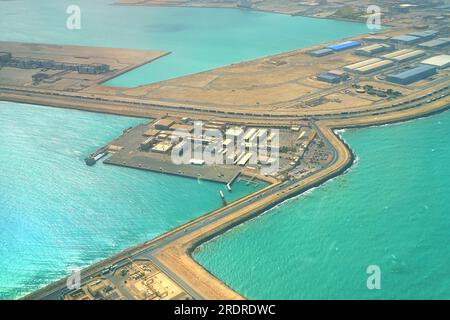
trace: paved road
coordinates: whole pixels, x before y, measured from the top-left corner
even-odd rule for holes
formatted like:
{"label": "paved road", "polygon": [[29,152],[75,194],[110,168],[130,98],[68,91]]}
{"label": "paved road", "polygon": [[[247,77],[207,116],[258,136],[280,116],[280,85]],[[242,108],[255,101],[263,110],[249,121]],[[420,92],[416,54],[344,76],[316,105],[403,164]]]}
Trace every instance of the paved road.
{"label": "paved road", "polygon": [[[226,121],[251,123],[255,121],[260,121],[267,125],[284,123],[288,125],[294,121],[298,121],[308,117],[320,120],[350,119],[352,118],[371,115],[375,113],[380,114],[385,114],[404,109],[407,106],[398,107],[394,107],[387,102],[380,106],[375,106],[365,109],[349,111],[341,110],[333,114],[316,114],[308,113],[297,115],[295,112],[290,114],[270,114],[246,112],[218,112],[217,109],[198,109],[174,105],[163,105],[144,100],[142,102],[122,101],[106,96],[94,98],[89,95],[82,96],[69,93],[51,92],[40,90],[28,90],[12,87],[0,87],[0,98],[7,99],[11,95],[15,96],[12,100],[28,100],[38,103],[42,98],[49,104],[48,98],[55,100],[57,106],[65,106],[74,107],[86,110],[105,112],[111,109],[110,113],[118,113],[137,116],[143,116],[147,117],[165,114],[171,112],[181,115],[210,117],[212,114],[218,119],[222,119]],[[448,82],[448,78],[441,78],[426,85],[418,91],[423,91],[444,83]]]}
{"label": "paved road", "polygon": [[[254,203],[262,198],[281,192],[287,192],[296,181],[286,181],[282,183],[274,185],[261,191],[246,197],[212,213],[203,216],[191,222],[152,241],[149,241],[144,247],[140,246],[133,252],[123,257],[124,252],[117,256],[122,258],[116,263],[119,267],[130,262],[127,260],[130,256],[133,259],[149,259],[186,291],[195,298],[202,298],[185,283],[163,265],[157,261],[154,256],[157,251],[168,245],[173,241],[177,240],[188,234],[196,231],[203,227]],[[65,283],[60,283],[52,285],[52,287],[42,291],[33,298],[48,299],[59,299],[61,291],[65,286]],[[94,270],[84,273],[82,279],[82,283],[89,281],[91,277],[98,274],[100,268],[106,268],[108,265],[100,263]],[[335,156],[333,162],[328,165],[333,165],[337,159],[336,154],[336,150],[331,145],[328,140],[324,138],[318,130],[323,139],[335,152]],[[402,106],[404,108],[413,108],[417,102]],[[443,92],[448,96],[448,85]],[[421,101],[426,100],[429,98],[422,98]]]}
{"label": "paved road", "polygon": [[[129,263],[128,257],[133,260],[142,259],[149,260],[157,266],[160,270],[166,274],[189,294],[197,299],[202,299],[199,295],[167,268],[155,259],[154,254],[162,248],[168,245],[172,242],[182,237],[222,218],[253,203],[261,198],[276,193],[289,186],[294,182],[284,182],[269,189],[260,194],[252,196],[244,201],[236,203],[232,203],[212,216],[205,216],[192,225],[170,234],[161,238],[154,243],[150,244],[146,249],[123,259],[116,263],[118,267],[117,269]],[[49,300],[47,299],[55,300],[60,299],[61,292],[65,287],[65,285],[59,285],[41,296],[40,299]],[[93,276],[98,275],[98,271],[82,274],[81,283],[83,284],[91,280]],[[102,267],[106,268],[110,265],[106,264]]]}
{"label": "paved road", "polygon": [[[169,269],[158,261],[155,257],[155,253],[167,246],[172,242],[181,238],[223,218],[252,204],[264,198],[280,192],[282,193],[286,191],[293,185],[299,181],[287,181],[273,185],[260,191],[229,204],[229,205],[197,219],[192,223],[188,223],[184,226],[180,227],[177,231],[165,234],[156,241],[152,242],[143,250],[133,254],[129,255],[117,262],[117,269],[129,263],[128,257],[133,260],[142,259],[150,260],[153,263],[163,272],[167,275],[189,294],[196,299],[201,299],[201,297],[181,279]],[[42,299],[60,299],[61,290],[66,286],[63,284],[53,288],[38,298]],[[337,159],[337,152],[327,139],[323,137],[319,129],[316,127],[318,133],[327,145],[334,153],[334,159],[326,168],[333,165]],[[91,280],[93,276],[99,275],[97,270],[83,275],[81,282],[84,283]],[[102,268],[108,268],[107,263]],[[311,173],[303,178],[310,177]],[[105,277],[112,277],[108,275]]]}

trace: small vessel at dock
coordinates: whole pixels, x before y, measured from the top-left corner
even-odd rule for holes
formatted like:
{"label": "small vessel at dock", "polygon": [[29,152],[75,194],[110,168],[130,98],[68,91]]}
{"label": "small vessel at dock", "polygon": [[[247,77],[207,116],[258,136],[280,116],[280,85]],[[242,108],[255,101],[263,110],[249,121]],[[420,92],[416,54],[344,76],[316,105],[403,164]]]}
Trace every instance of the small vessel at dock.
{"label": "small vessel at dock", "polygon": [[107,155],[108,155],[108,152],[107,147],[103,147],[92,153],[87,157],[86,156],[85,161],[86,165],[91,166],[95,165],[97,161],[98,161]]}
{"label": "small vessel at dock", "polygon": [[224,194],[222,190],[219,191],[219,193],[224,207],[225,206],[227,205],[227,202],[225,198]]}

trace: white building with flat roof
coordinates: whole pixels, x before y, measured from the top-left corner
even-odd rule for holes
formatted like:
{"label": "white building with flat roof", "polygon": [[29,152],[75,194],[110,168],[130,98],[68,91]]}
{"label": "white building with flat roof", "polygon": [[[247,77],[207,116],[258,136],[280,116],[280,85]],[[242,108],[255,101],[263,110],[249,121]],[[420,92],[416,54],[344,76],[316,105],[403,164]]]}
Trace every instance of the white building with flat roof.
{"label": "white building with flat roof", "polygon": [[450,66],[450,55],[437,55],[439,56],[435,56],[422,61],[422,62],[420,63],[434,66],[440,69],[442,69],[446,68]]}
{"label": "white building with flat roof", "polygon": [[252,128],[250,129],[246,132],[246,133],[244,137],[244,141],[247,142],[249,142],[253,138],[257,131],[257,129],[256,128]]}
{"label": "white building with flat roof", "polygon": [[227,137],[231,137],[240,138],[244,133],[244,129],[241,127],[232,127],[226,130],[226,135]]}

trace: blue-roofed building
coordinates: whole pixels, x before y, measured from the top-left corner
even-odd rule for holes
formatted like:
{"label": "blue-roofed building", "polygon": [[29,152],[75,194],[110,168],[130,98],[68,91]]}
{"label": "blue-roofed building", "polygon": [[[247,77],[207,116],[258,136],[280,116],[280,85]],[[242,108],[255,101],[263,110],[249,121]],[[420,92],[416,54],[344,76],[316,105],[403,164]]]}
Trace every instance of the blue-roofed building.
{"label": "blue-roofed building", "polygon": [[414,44],[420,42],[422,39],[418,37],[409,35],[402,35],[404,36],[399,36],[391,38],[390,41],[395,43],[404,44]]}
{"label": "blue-roofed building", "polygon": [[340,43],[339,43],[327,46],[327,48],[336,51],[340,51],[356,47],[360,46],[362,44],[358,41],[348,41]]}
{"label": "blue-roofed building", "polygon": [[414,68],[410,69],[394,74],[390,74],[385,77],[387,81],[403,85],[407,85],[427,78],[435,74],[436,74],[436,67],[428,65],[419,65]]}
{"label": "blue-roofed building", "polygon": [[328,55],[333,53],[333,50],[325,48],[323,49],[321,49],[310,52],[310,55],[316,57],[320,57]]}

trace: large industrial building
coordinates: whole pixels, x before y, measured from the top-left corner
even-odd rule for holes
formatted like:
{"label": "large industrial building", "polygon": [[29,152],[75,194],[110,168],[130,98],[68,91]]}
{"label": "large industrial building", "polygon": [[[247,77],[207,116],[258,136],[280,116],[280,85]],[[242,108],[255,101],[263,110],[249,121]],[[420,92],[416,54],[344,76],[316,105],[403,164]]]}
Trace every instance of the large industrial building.
{"label": "large industrial building", "polygon": [[332,75],[337,76],[342,80],[347,80],[349,77],[348,73],[341,69],[335,69],[327,72],[327,73]]}
{"label": "large industrial building", "polygon": [[332,50],[335,51],[340,51],[348,49],[357,47],[361,45],[362,44],[358,41],[348,41],[340,43],[339,43],[327,46],[327,48]]}
{"label": "large industrial building", "polygon": [[378,58],[371,58],[373,59],[369,59],[358,62],[350,65],[344,66],[344,68],[342,68],[346,71],[350,71],[351,72],[356,69],[375,63],[382,61],[382,59]]}
{"label": "large industrial building", "polygon": [[313,51],[310,52],[310,55],[316,57],[320,57],[328,55],[333,53],[334,51],[331,49],[323,48],[325,49],[321,49]]}
{"label": "large industrial building", "polygon": [[381,61],[364,66],[358,68],[353,70],[355,73],[366,74],[382,70],[383,69],[391,66],[395,63],[389,60],[383,60]]}
{"label": "large industrial building", "polygon": [[390,38],[388,36],[378,35],[371,35],[363,38],[363,40],[368,41],[373,41],[377,42],[388,41]]}
{"label": "large industrial building", "polygon": [[399,36],[391,38],[390,40],[391,42],[400,44],[409,45],[417,43],[423,40],[419,37],[407,35],[402,35],[404,36]]}
{"label": "large industrial building", "polygon": [[343,70],[341,69],[334,69],[336,70],[332,70],[325,72],[322,73],[317,76],[317,80],[321,81],[335,84],[348,79],[349,78],[349,74]]}
{"label": "large industrial building", "polygon": [[425,55],[425,52],[421,50],[414,50],[414,51],[397,56],[393,57],[392,60],[399,62],[403,62],[415,59],[421,57]]}
{"label": "large industrial building", "polygon": [[439,34],[439,32],[434,30],[425,30],[427,31],[422,31],[410,33],[407,35],[417,37],[422,39],[420,40],[429,40],[433,38]]}
{"label": "large industrial building", "polygon": [[386,80],[397,84],[406,85],[425,79],[435,74],[436,74],[436,67],[428,65],[421,64],[411,69],[406,70],[399,73],[391,74],[386,76]]}
{"label": "large industrial building", "polygon": [[0,61],[10,67],[24,69],[48,69],[57,70],[72,71],[76,71],[81,74],[100,74],[105,73],[110,71],[109,65],[100,63],[87,64],[83,64],[62,62],[57,62],[53,60],[45,59],[37,59],[25,57],[14,57],[9,53],[0,53]]}
{"label": "large industrial building", "polygon": [[0,52],[0,63],[8,62],[12,57],[11,53],[7,52]]}
{"label": "large industrial building", "polygon": [[444,69],[445,68],[450,67],[450,55],[438,55],[440,56],[435,56],[422,61],[421,63],[426,65],[430,65],[440,69]]}
{"label": "large industrial building", "polygon": [[450,46],[450,38],[440,38],[433,40],[422,43],[417,46],[419,46],[423,48],[432,49],[441,49]]}
{"label": "large industrial building", "polygon": [[397,51],[381,56],[383,57],[381,58],[392,60],[398,62],[403,62],[415,59],[424,55],[425,55],[425,52],[421,50],[405,49]]}
{"label": "large industrial building", "polygon": [[326,72],[324,73],[322,73],[317,76],[317,80],[325,82],[330,83],[336,84],[341,82],[341,78],[335,75],[330,74]]}
{"label": "large industrial building", "polygon": [[356,50],[355,49],[355,54],[365,56],[371,56],[378,53],[394,50],[394,46],[387,44],[373,44],[375,45],[371,45],[360,48]]}
{"label": "large industrial building", "polygon": [[381,58],[387,59],[391,59],[397,56],[398,56],[415,51],[412,49],[401,49],[403,50],[398,50],[391,53],[386,54],[381,56]]}
{"label": "large industrial building", "polygon": [[372,58],[350,65],[344,67],[344,70],[360,74],[367,74],[378,71],[391,66],[394,65],[394,62],[390,60],[383,60],[379,58]]}
{"label": "large industrial building", "polygon": [[154,123],[154,126],[156,130],[168,130],[172,127],[171,126],[176,122],[171,119],[166,119],[162,118]]}

